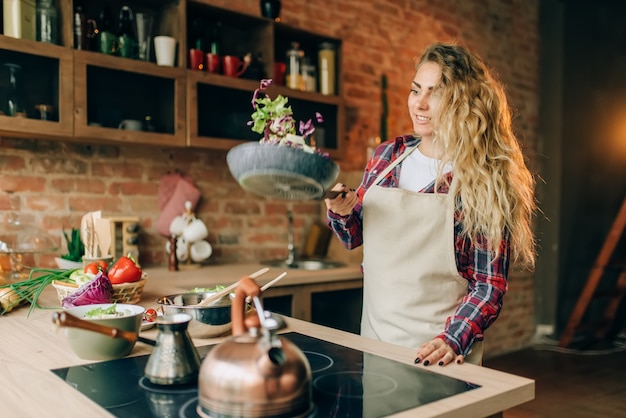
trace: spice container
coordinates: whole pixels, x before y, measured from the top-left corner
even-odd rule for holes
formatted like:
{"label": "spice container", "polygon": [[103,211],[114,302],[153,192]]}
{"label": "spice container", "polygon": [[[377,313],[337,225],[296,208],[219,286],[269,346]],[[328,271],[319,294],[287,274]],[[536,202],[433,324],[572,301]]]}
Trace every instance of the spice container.
{"label": "spice container", "polygon": [[309,63],[309,61],[306,57],[302,66],[302,82],[305,90],[309,92],[315,92],[317,83],[315,66]]}
{"label": "spice container", "polygon": [[291,42],[291,48],[287,52],[287,63],[286,86],[293,89],[305,90],[305,87],[303,83],[302,72],[302,67],[304,56],[304,51],[300,49],[300,44],[297,42]]}
{"label": "spice container", "polygon": [[336,94],[335,89],[335,46],[329,42],[320,43],[318,53],[319,65],[320,93],[326,95],[332,95]]}
{"label": "spice container", "polygon": [[3,0],[3,34],[10,37],[36,40],[36,7],[35,0]]}
{"label": "spice container", "polygon": [[37,0],[36,13],[36,35],[37,41],[45,42],[54,44],[58,44],[58,20],[57,9],[54,0]]}

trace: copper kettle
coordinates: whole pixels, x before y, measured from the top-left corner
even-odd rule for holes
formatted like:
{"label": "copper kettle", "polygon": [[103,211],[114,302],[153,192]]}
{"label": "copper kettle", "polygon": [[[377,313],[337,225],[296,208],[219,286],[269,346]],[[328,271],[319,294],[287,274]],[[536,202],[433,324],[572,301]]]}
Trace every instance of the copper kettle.
{"label": "copper kettle", "polygon": [[[307,359],[300,349],[287,339],[276,335],[276,331],[286,326],[282,318],[273,316],[264,310],[259,298],[261,290],[253,279],[246,277],[239,282],[231,308],[232,324],[232,336],[212,349],[203,361],[199,373],[199,403],[197,411],[203,417],[215,416],[226,417],[306,417],[313,411],[312,395],[311,370]],[[245,316],[245,297],[252,298],[256,312],[251,311],[252,315]]]}

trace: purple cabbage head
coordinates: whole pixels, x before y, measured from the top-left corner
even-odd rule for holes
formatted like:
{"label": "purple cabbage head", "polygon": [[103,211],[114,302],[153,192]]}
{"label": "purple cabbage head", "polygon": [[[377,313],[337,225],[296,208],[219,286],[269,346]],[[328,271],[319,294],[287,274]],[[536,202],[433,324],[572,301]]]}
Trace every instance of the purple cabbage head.
{"label": "purple cabbage head", "polygon": [[94,278],[94,279],[80,287],[77,291],[69,295],[62,300],[62,307],[67,308],[85,305],[95,304],[112,303],[113,288],[111,283],[105,273],[101,271]]}

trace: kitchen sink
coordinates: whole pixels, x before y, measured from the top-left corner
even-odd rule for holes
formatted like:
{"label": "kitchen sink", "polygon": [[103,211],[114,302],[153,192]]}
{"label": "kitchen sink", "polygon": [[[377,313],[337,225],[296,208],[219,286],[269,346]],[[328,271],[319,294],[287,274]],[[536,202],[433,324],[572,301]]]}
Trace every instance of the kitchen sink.
{"label": "kitchen sink", "polygon": [[305,259],[301,260],[294,260],[292,263],[287,260],[275,260],[265,261],[261,263],[271,267],[284,268],[306,270],[320,270],[327,269],[340,268],[345,266],[345,264],[337,261],[325,260],[321,259]]}

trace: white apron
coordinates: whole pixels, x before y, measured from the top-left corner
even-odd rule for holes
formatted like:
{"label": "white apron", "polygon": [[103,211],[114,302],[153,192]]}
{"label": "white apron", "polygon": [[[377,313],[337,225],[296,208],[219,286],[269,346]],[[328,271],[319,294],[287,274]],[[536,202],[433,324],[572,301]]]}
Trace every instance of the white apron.
{"label": "white apron", "polygon": [[[468,290],[468,281],[457,272],[454,244],[454,204],[445,194],[419,193],[397,188],[386,188],[377,185],[388,173],[417,147],[408,149],[384,170],[365,194],[363,201],[363,242],[364,292],[361,332],[363,336],[415,349],[444,331],[446,319],[453,314]],[[476,342],[466,361],[477,364],[482,362],[482,342]]]}

